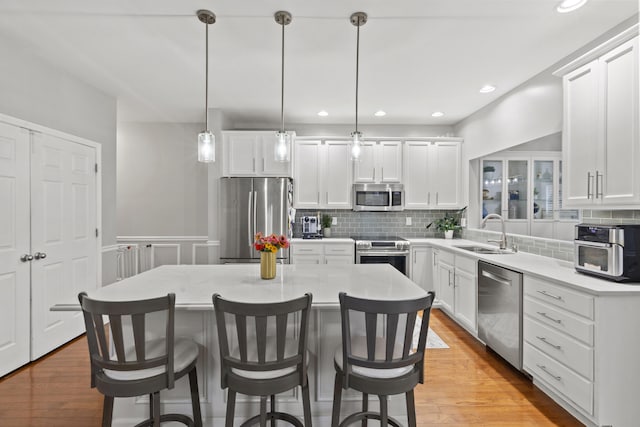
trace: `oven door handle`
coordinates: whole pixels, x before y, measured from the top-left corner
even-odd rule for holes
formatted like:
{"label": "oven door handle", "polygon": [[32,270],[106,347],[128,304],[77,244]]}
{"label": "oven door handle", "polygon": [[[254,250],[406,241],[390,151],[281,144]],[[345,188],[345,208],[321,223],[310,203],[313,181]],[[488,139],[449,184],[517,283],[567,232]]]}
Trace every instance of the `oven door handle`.
{"label": "oven door handle", "polygon": [[408,251],[395,251],[391,252],[383,251],[357,251],[357,255],[362,256],[408,256],[410,252]]}
{"label": "oven door handle", "polygon": [[594,242],[582,240],[575,240],[575,244],[579,245],[580,246],[585,246],[601,248],[610,248],[614,245],[612,243],[608,243]]}

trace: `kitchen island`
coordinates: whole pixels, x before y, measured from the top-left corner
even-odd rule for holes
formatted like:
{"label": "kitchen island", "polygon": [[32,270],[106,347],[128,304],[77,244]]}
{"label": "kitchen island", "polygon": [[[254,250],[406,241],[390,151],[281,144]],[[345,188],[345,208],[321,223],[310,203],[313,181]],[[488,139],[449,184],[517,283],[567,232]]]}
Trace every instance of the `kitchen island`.
{"label": "kitchen island", "polygon": [[[312,414],[316,426],[330,425],[334,378],[333,355],[341,340],[341,332],[338,293],[344,291],[351,295],[374,299],[398,300],[422,297],[426,292],[389,265],[278,265],[275,280],[260,280],[258,263],[241,265],[194,265],[162,266],[88,293],[91,298],[114,301],[151,298],[172,292],[176,293],[176,336],[189,336],[202,346],[197,368],[204,426],[224,425],[226,394],[220,387],[219,350],[211,295],[216,292],[226,299],[258,303],[276,302],[296,298],[309,291],[314,295],[309,327],[309,343],[310,359],[309,374]],[[114,413],[114,426],[132,425],[147,416],[148,397],[116,398]],[[163,412],[191,413],[187,380],[180,379],[174,390],[162,392]],[[278,408],[302,418],[300,389],[278,396]],[[239,394],[236,405],[236,423],[258,413],[258,400]],[[354,412],[361,406],[361,395],[350,390],[343,393],[342,415]],[[404,396],[390,398],[389,413],[406,423],[406,410]],[[79,310],[78,303],[58,304],[53,310]],[[149,328],[162,327],[162,322],[148,322]]]}

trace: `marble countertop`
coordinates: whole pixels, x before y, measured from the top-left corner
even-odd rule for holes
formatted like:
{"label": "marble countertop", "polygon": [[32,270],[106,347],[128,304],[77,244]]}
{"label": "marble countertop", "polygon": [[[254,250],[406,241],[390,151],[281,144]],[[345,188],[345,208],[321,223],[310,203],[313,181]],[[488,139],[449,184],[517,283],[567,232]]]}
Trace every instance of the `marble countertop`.
{"label": "marble countertop", "polygon": [[292,238],[290,241],[294,243],[349,243],[353,244],[354,240],[350,238],[335,237],[325,237],[318,239],[314,239]]}
{"label": "marble countertop", "polygon": [[623,284],[579,273],[574,268],[573,263],[552,258],[523,252],[504,254],[480,254],[455,247],[472,245],[495,248],[497,246],[461,239],[423,238],[406,238],[413,244],[423,244],[438,248],[445,249],[464,256],[481,260],[497,265],[518,271],[582,291],[599,295],[610,294],[623,295],[627,294],[640,295],[640,283],[630,284]]}
{"label": "marble countertop", "polygon": [[[217,292],[225,299],[257,303],[265,303],[282,301],[299,297],[308,292],[313,293],[313,307],[339,307],[338,293],[344,291],[351,295],[372,299],[397,300],[416,298],[427,295],[425,291],[389,264],[370,265],[277,265],[276,279],[270,280],[261,280],[259,272],[259,264],[234,265],[165,265],[87,293],[92,298],[110,301],[119,301],[157,297],[172,292],[176,293],[176,308],[184,310],[205,310],[212,309],[212,295]],[[79,310],[79,303],[72,301],[65,304],[58,304],[52,309],[61,311],[72,310]]]}

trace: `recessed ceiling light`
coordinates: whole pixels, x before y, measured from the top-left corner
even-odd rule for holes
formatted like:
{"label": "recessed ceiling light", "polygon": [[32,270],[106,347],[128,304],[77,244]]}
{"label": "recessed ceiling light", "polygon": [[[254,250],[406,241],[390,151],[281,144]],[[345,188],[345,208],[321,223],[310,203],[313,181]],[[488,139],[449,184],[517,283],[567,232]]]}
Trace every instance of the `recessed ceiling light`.
{"label": "recessed ceiling light", "polygon": [[571,12],[585,5],[588,0],[563,0],[563,1],[559,3],[556,9],[558,13],[564,13]]}
{"label": "recessed ceiling light", "polygon": [[440,117],[444,116],[444,113],[440,111],[436,111],[431,114],[432,117]]}
{"label": "recessed ceiling light", "polygon": [[321,111],[320,111],[316,114],[319,116],[325,117],[329,115],[329,113],[327,111],[323,110]]}
{"label": "recessed ceiling light", "polygon": [[381,117],[386,115],[386,112],[381,110],[379,110],[375,112],[374,115],[378,117]]}
{"label": "recessed ceiling light", "polygon": [[485,85],[478,91],[481,93],[488,93],[493,92],[496,88],[495,86],[491,85]]}

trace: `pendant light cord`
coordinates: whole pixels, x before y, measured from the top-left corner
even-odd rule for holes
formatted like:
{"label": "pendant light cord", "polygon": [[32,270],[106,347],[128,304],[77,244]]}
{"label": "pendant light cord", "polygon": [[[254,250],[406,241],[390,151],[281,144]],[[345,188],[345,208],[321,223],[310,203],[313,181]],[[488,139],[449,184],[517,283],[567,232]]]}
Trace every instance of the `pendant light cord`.
{"label": "pendant light cord", "polygon": [[356,62],[356,90],[355,95],[356,93],[355,106],[355,132],[358,133],[358,86],[359,80],[358,82],[359,72],[359,49],[360,27],[360,17],[358,17],[357,32],[357,39]]}
{"label": "pendant light cord", "polygon": [[208,47],[209,39],[208,32],[209,24],[205,22],[206,35],[205,50],[206,48],[205,61],[205,131],[209,132],[208,131],[208,74],[209,65],[208,54],[209,49]]}
{"label": "pendant light cord", "polygon": [[281,58],[281,132],[284,133],[284,58],[285,28],[285,20],[283,19],[281,24],[282,30]]}

